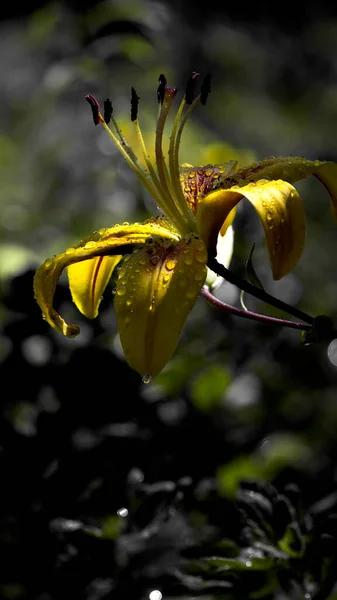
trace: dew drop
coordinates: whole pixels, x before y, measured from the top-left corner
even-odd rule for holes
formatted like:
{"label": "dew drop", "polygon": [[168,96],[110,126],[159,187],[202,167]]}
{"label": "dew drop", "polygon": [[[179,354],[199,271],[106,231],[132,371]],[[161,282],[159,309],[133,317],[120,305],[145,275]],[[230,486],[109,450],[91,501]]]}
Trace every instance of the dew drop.
{"label": "dew drop", "polygon": [[144,259],[140,259],[139,262],[140,265],[143,266],[146,264],[146,260]]}
{"label": "dew drop", "polygon": [[129,308],[132,304],[132,301],[133,300],[129,299],[126,301],[126,304]]}
{"label": "dew drop", "polygon": [[200,263],[205,263],[205,258],[206,258],[204,254],[205,253],[197,253],[195,257],[195,260]]}
{"label": "dew drop", "polygon": [[115,295],[117,291],[117,289],[115,286],[112,290],[112,294]]}
{"label": "dew drop", "polygon": [[51,259],[47,259],[44,263],[44,265],[47,269],[52,263],[52,260]]}
{"label": "dew drop", "polygon": [[152,380],[152,376],[150,374],[146,374],[142,376],[142,382],[145,384],[149,384]]}
{"label": "dew drop", "polygon": [[195,297],[195,291],[193,289],[189,288],[186,292],[186,298],[191,299]]}
{"label": "dew drop", "polygon": [[200,281],[205,278],[205,274],[204,270],[201,270],[196,272],[194,278],[196,281]]}
{"label": "dew drop", "polygon": [[126,294],[126,290],[127,291],[125,286],[121,286],[121,287],[117,289],[117,294],[118,296],[122,296]]}
{"label": "dew drop", "polygon": [[163,281],[165,283],[166,283],[171,279],[170,275],[166,274],[165,276],[164,274]]}
{"label": "dew drop", "polygon": [[187,265],[191,265],[193,262],[192,257],[189,256],[184,259],[184,263]]}
{"label": "dew drop", "polygon": [[266,214],[266,217],[268,221],[271,221],[272,220],[274,215],[273,216],[273,211],[269,210],[268,210]]}
{"label": "dew drop", "polygon": [[167,269],[169,271],[173,270],[176,266],[176,261],[170,260],[165,263],[166,270]]}
{"label": "dew drop", "polygon": [[151,264],[155,265],[159,262],[160,258],[158,255],[154,255],[150,257],[150,260]]}
{"label": "dew drop", "polygon": [[67,248],[65,253],[68,254],[70,254],[74,252],[75,250],[76,249],[72,247],[68,247],[70,248]]}
{"label": "dew drop", "polygon": [[198,250],[203,250],[204,248],[204,243],[200,240],[195,240],[194,245],[195,249]]}
{"label": "dew drop", "polygon": [[85,245],[84,247],[85,249],[89,249],[94,247],[96,246],[96,242],[92,241],[88,241]]}
{"label": "dew drop", "polygon": [[131,256],[132,255],[128,254],[126,256],[125,254],[123,261],[124,263],[130,260]]}
{"label": "dew drop", "polygon": [[123,222],[123,226],[129,226],[129,222],[125,222],[127,221]]}

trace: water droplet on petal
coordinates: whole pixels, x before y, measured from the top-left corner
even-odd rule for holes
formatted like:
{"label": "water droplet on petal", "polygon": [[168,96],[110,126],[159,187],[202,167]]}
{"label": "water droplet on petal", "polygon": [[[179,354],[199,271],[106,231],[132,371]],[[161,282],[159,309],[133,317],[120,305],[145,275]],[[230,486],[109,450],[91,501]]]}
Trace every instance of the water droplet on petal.
{"label": "water droplet on petal", "polygon": [[123,286],[117,289],[117,295],[122,296],[126,294],[126,290],[127,291],[125,286]]}
{"label": "water droplet on petal", "polygon": [[199,250],[203,250],[204,248],[204,243],[200,240],[195,240],[194,245],[195,249]]}
{"label": "water droplet on petal", "polygon": [[152,376],[150,374],[146,374],[142,376],[142,382],[145,384],[149,384],[152,380]]}
{"label": "water droplet on petal", "polygon": [[185,294],[188,299],[191,299],[195,297],[195,291],[193,289],[189,288],[186,292],[186,294]]}
{"label": "water droplet on petal", "polygon": [[150,260],[151,264],[155,265],[159,262],[160,258],[158,255],[154,255],[150,257]]}
{"label": "water droplet on petal", "polygon": [[205,271],[203,270],[201,270],[196,272],[194,278],[196,281],[200,281],[205,278]]}
{"label": "water droplet on petal", "polygon": [[85,249],[89,249],[94,247],[96,246],[96,242],[92,241],[88,241],[85,245],[84,247]]}
{"label": "water droplet on petal", "polygon": [[266,217],[268,221],[271,221],[272,220],[274,215],[273,212],[274,211],[268,210],[266,214]]}
{"label": "water droplet on petal", "polygon": [[68,247],[70,248],[67,248],[65,253],[68,254],[70,254],[74,252],[75,250],[76,249],[72,247]]}
{"label": "water droplet on petal", "polygon": [[176,266],[176,261],[170,260],[165,263],[166,270],[167,269],[169,271],[173,270]]}

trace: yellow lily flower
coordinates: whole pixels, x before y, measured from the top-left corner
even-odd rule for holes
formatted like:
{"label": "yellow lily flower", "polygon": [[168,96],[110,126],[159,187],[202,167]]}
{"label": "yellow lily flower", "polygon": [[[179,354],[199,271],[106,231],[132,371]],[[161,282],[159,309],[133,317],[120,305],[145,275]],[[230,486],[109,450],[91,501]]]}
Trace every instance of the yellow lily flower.
{"label": "yellow lily flower", "polygon": [[[141,158],[137,156],[122,134],[113,116],[110,101],[106,101],[103,117],[95,99],[90,95],[86,97],[91,106],[95,124],[101,124],[163,214],[140,223],[118,225],[97,231],[63,253],[46,260],[37,270],[34,280],[35,297],[41,308],[44,318],[52,327],[66,336],[73,337],[79,333],[79,327],[66,323],[53,307],[54,292],[62,270],[67,269],[72,298],[78,309],[89,319],[97,316],[102,295],[113,273],[117,268],[117,280],[114,303],[121,342],[127,363],[148,381],[166,365],[175,350],[185,321],[204,285],[212,286],[215,278],[210,272],[207,280],[207,261],[215,257],[227,267],[231,257],[233,241],[232,223],[238,202],[243,198],[248,199],[257,211],[263,226],[274,279],[280,279],[295,267],[301,255],[305,239],[305,214],[300,196],[292,184],[312,174],[322,182],[330,194],[333,213],[337,217],[337,164],[329,161],[312,161],[298,157],[269,158],[239,170],[235,161],[202,167],[180,166],[178,154],[181,137],[187,118],[198,102],[205,104],[211,82],[206,76],[199,95],[194,99],[195,72],[188,83],[185,95],[177,111],[168,142],[168,161],[164,158],[163,140],[166,120],[177,91],[166,86],[166,78],[161,74],[158,89],[159,110],[155,139],[155,163],[150,160],[138,121],[138,97],[132,88],[131,114],[138,136]],[[112,120],[113,128],[108,125]]]}

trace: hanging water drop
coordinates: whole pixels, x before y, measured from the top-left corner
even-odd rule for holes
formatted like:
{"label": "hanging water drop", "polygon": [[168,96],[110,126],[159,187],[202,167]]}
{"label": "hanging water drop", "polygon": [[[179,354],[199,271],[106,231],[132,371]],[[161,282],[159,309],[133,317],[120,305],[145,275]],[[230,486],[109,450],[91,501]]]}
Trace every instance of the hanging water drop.
{"label": "hanging water drop", "polygon": [[152,380],[152,376],[150,374],[146,374],[142,376],[142,382],[145,384],[149,384]]}

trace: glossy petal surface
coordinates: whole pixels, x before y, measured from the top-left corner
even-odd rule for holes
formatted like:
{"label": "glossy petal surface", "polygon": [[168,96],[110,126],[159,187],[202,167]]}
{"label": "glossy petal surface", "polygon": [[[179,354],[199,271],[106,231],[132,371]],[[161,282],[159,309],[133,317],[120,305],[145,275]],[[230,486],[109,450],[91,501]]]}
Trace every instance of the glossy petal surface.
{"label": "glossy petal surface", "polygon": [[97,315],[102,296],[115,268],[121,260],[122,256],[119,255],[115,256],[101,256],[69,265],[67,269],[72,299],[75,304],[82,314],[91,319],[95,318]]}
{"label": "glossy petal surface", "polygon": [[124,260],[119,270],[115,300],[115,306],[118,328],[123,349],[127,362],[142,375],[156,375],[170,359],[177,345],[183,325],[197,298],[205,280],[207,255],[206,248],[200,239],[191,236],[172,243],[163,240],[148,244],[132,254],[128,260]]}
{"label": "glossy petal surface", "polygon": [[295,188],[287,182],[280,180],[274,181],[260,180],[242,187],[234,186],[229,190],[220,190],[208,195],[204,200],[199,203],[197,218],[199,233],[208,248],[216,250],[217,234],[228,217],[233,207],[244,197],[250,201],[259,214],[264,230],[274,279],[280,279],[295,267],[302,253],[305,240],[305,215],[302,202]]}
{"label": "glossy petal surface", "polygon": [[84,240],[75,248],[69,248],[62,254],[46,260],[36,272],[34,279],[34,287],[35,297],[42,311],[44,319],[55,329],[69,337],[73,337],[79,334],[79,328],[66,322],[53,307],[53,299],[57,283],[63,270],[70,265],[98,257],[121,254],[126,249],[143,244],[149,237],[173,240],[178,239],[171,228],[167,227],[165,222],[160,222],[156,220],[151,220],[141,224],[117,226],[95,232],[88,238]]}

